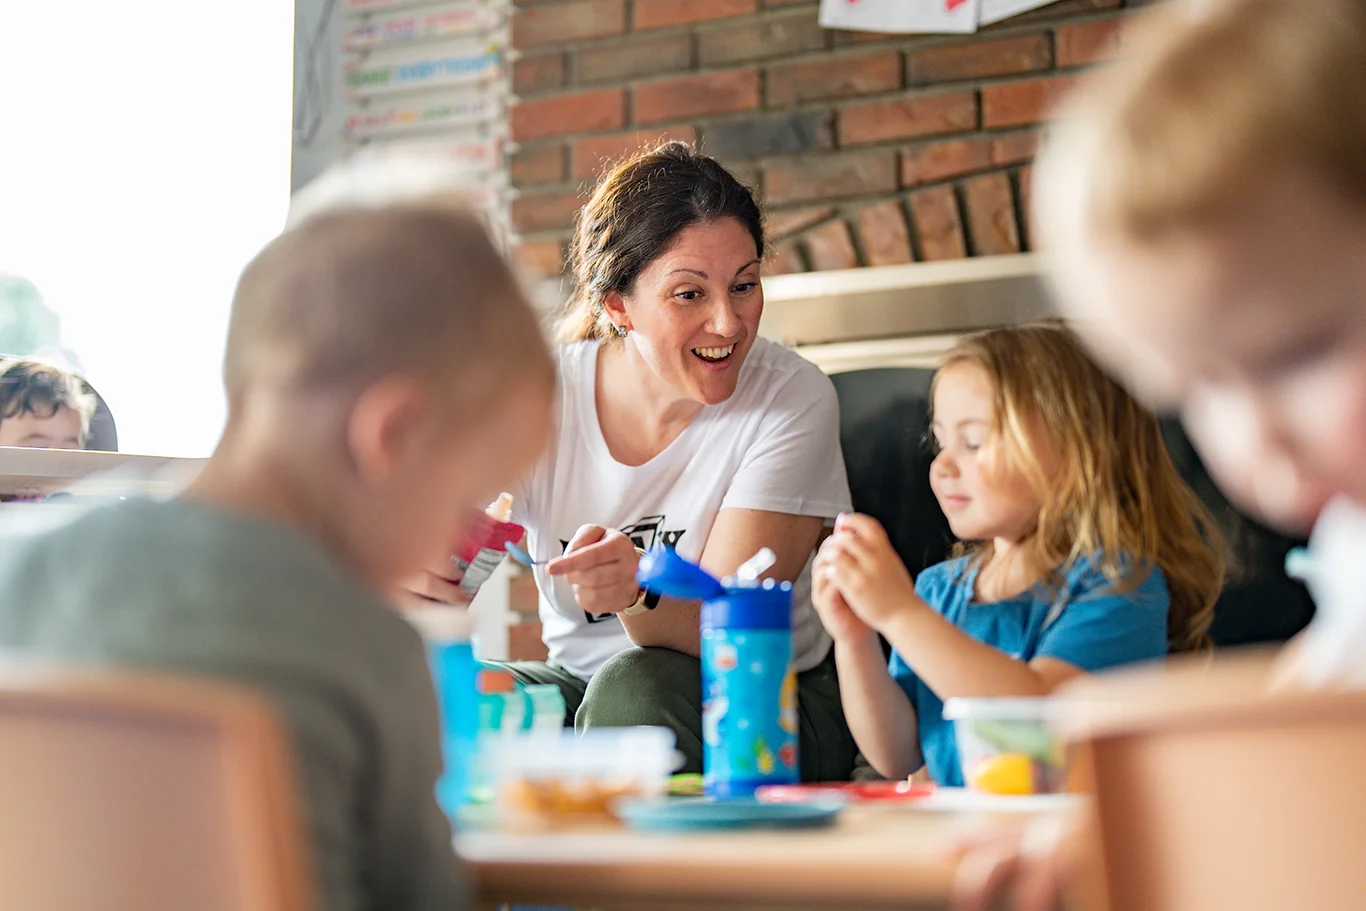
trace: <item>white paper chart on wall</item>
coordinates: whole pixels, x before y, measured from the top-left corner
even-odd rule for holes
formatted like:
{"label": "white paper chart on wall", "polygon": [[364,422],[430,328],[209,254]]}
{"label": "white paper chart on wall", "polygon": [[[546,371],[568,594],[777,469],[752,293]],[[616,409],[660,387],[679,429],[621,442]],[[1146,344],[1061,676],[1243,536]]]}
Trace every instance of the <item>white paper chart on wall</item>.
{"label": "white paper chart on wall", "polygon": [[1057,0],[821,0],[819,24],[826,28],[895,33],[973,33],[980,27],[1050,4]]}
{"label": "white paper chart on wall", "polygon": [[[329,72],[337,84],[322,89],[335,109],[315,118],[329,134],[315,140],[316,147],[330,149],[323,164],[348,159],[382,162],[390,157],[430,156],[450,166],[475,205],[484,211],[505,241],[510,236],[510,196],[504,160],[508,150],[508,108],[513,101],[509,87],[511,0],[469,0],[433,3],[429,0],[321,0],[312,0],[319,19],[312,31],[327,37],[312,49],[313,59],[295,64],[312,67],[321,85]],[[334,62],[317,60],[331,54]],[[299,139],[296,115],[296,156]]]}

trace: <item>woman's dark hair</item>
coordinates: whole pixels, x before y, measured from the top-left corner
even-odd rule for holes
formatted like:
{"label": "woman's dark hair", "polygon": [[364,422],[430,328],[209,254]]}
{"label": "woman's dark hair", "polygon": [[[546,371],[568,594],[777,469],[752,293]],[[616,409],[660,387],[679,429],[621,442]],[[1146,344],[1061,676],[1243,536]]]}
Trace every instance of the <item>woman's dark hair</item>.
{"label": "woman's dark hair", "polygon": [[694,224],[736,218],[752,235],[760,259],[764,251],[762,216],[751,191],[714,160],[685,143],[673,141],[624,160],[603,176],[589,202],[580,210],[567,261],[574,288],[561,324],[562,341],[612,338],[612,333],[603,311],[603,301],[610,292],[628,293],[642,271],[671,244],[680,232]]}

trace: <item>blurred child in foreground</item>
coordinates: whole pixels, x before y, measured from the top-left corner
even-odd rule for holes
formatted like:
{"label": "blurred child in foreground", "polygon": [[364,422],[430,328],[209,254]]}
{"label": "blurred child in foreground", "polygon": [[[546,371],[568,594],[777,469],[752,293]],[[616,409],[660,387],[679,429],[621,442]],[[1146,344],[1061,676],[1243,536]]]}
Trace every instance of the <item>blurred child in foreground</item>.
{"label": "blurred child in foreground", "polygon": [[[1209,0],[1167,4],[1131,33],[1121,60],[1091,78],[1057,123],[1036,168],[1035,224],[1061,305],[1097,355],[1150,404],[1177,410],[1216,481],[1239,506],[1287,530],[1302,531],[1318,520],[1314,548],[1325,535],[1359,556],[1324,570],[1345,573],[1366,564],[1366,541],[1358,532],[1366,491],[1366,174],[1366,5],[1357,0]],[[1024,839],[979,845],[963,866],[964,908],[982,908],[1002,884],[1014,880],[1021,909],[1052,908],[1062,880],[1074,872],[1075,853],[1062,848],[1077,832],[1035,830]],[[1337,657],[1359,660],[1366,614],[1358,597],[1345,611],[1320,609],[1306,638],[1332,628],[1332,640],[1355,648]]]}
{"label": "blurred child in foreground", "polygon": [[436,199],[362,209],[343,207],[304,218],[265,247],[242,273],[233,301],[224,366],[228,421],[214,456],[184,494],[169,501],[131,499],[80,511],[53,530],[7,534],[0,542],[0,647],[27,658],[70,664],[204,675],[255,688],[274,702],[290,732],[307,799],[320,905],[330,909],[457,909],[469,907],[445,819],[433,796],[441,762],[435,702],[421,639],[387,601],[400,579],[445,553],[455,530],[452,518],[489,499],[534,462],[547,438],[554,371],[531,306],[475,214]]}

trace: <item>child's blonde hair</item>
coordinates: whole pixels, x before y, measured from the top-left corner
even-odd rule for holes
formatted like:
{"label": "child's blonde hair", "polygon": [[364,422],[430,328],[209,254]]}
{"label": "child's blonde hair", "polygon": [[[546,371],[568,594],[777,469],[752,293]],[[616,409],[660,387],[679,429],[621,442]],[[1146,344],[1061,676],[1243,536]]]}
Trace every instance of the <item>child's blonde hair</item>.
{"label": "child's blonde hair", "polygon": [[1215,223],[1271,175],[1289,171],[1325,182],[1330,190],[1366,206],[1366,4],[1359,0],[1206,0],[1168,4],[1135,23],[1120,61],[1090,77],[1054,127],[1035,168],[1036,227],[1043,240],[1077,241],[1093,234],[1147,242],[1174,228],[1202,228]]}
{"label": "child's blonde hair", "polygon": [[[965,338],[949,353],[940,371],[960,365],[975,365],[987,374],[995,390],[993,429],[1000,461],[987,471],[1018,471],[1042,504],[1036,525],[1024,543],[1033,567],[1054,585],[1075,561],[1089,557],[1119,590],[1133,589],[1157,566],[1165,574],[1170,600],[1168,639],[1173,652],[1208,648],[1208,631],[1224,575],[1223,549],[1211,514],[1179,476],[1162,439],[1158,421],[1088,359],[1072,332],[1059,323],[995,329]],[[1057,471],[1047,475],[1039,448],[1045,444],[1056,453]],[[972,552],[986,554],[979,543]]]}

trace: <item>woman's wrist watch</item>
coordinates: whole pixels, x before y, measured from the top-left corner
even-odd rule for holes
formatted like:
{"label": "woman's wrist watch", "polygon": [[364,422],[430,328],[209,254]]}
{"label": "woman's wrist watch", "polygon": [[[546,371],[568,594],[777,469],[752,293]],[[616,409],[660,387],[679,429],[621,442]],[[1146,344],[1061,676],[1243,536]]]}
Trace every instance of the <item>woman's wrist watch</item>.
{"label": "woman's wrist watch", "polygon": [[[660,598],[658,594],[650,592],[640,587],[636,600],[628,607],[620,612],[624,615],[633,616],[655,609]],[[637,546],[636,551],[639,557],[644,556],[646,552]]]}

